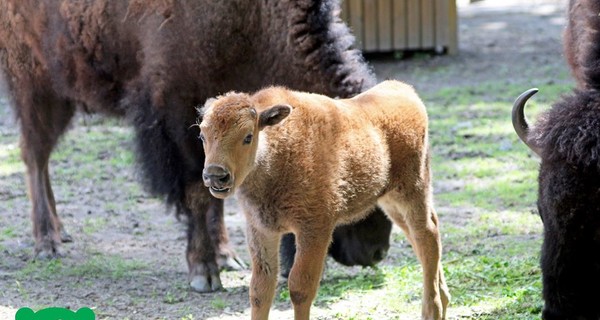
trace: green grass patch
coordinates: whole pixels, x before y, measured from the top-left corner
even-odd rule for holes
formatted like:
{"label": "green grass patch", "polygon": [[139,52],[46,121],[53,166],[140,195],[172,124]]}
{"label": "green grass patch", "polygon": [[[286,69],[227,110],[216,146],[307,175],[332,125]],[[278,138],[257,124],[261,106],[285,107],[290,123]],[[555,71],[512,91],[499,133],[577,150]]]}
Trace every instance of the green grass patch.
{"label": "green grass patch", "polygon": [[14,227],[10,226],[5,226],[7,227],[0,228],[0,241],[1,241],[14,238],[15,237],[18,235],[17,232]]}
{"label": "green grass patch", "polygon": [[[452,208],[458,213],[440,213],[442,219],[445,271],[452,296],[450,315],[463,319],[539,319],[542,306],[541,293],[541,273],[539,265],[542,226],[539,215],[530,213],[536,210],[538,160],[517,137],[511,124],[511,113],[513,100],[527,88],[519,84],[508,85],[499,81],[484,83],[479,86],[442,89],[424,97],[430,114],[430,136],[433,152],[433,165],[436,203],[441,206]],[[563,94],[571,91],[571,84],[553,84],[540,86],[540,92],[530,100],[525,111],[531,122]]]}
{"label": "green grass patch", "polygon": [[[512,127],[511,114],[513,99],[524,90],[521,86],[506,86],[501,83],[486,83],[477,88],[471,87],[444,89],[425,97],[430,115],[430,136],[433,152],[433,161],[434,181],[440,190],[436,197],[438,202],[455,207],[469,206],[487,210],[493,210],[522,207],[529,208],[535,205],[538,161],[517,137]],[[553,84],[540,88],[540,93],[532,98],[526,109],[529,118],[533,119],[542,111],[550,108],[550,101],[555,101],[561,94],[569,91],[571,86]],[[445,191],[444,186],[460,180],[460,186]],[[502,97],[494,94],[499,86],[503,86]]]}
{"label": "green grass patch", "polygon": [[44,280],[60,278],[80,278],[86,280],[99,278],[116,280],[125,278],[138,276],[141,271],[149,269],[145,262],[129,259],[123,259],[122,257],[114,255],[94,255],[84,261],[70,263],[65,265],[61,259],[55,259],[46,261],[38,260],[30,262],[23,268],[16,273],[16,278],[22,281],[28,281],[32,279]]}
{"label": "green grass patch", "polygon": [[90,235],[95,233],[99,231],[104,228],[107,224],[107,220],[105,218],[97,217],[86,217],[84,221],[82,229],[85,234]]}
{"label": "green grass patch", "polygon": [[215,297],[211,302],[211,306],[216,309],[221,310],[225,309],[228,305],[229,305],[227,301],[220,297]]}
{"label": "green grass patch", "polygon": [[[51,156],[51,168],[55,168],[56,175],[67,181],[75,181],[101,179],[109,179],[119,183],[119,177],[110,176],[107,172],[130,168],[134,162],[134,155],[129,145],[133,138],[133,131],[127,127],[112,126],[106,127],[92,126],[79,128],[65,135]],[[104,170],[109,167],[112,170]]]}
{"label": "green grass patch", "polygon": [[25,171],[24,166],[21,160],[20,153],[20,149],[17,143],[7,143],[5,144],[0,144],[0,176],[6,176],[11,175],[15,173],[21,173]]}

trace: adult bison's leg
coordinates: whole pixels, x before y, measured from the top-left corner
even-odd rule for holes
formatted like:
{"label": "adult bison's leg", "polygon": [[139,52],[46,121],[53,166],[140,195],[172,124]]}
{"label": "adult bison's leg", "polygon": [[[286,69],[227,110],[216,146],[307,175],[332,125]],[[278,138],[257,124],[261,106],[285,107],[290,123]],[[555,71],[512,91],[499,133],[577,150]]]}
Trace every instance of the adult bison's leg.
{"label": "adult bison's leg", "polygon": [[62,241],[71,241],[70,237],[64,230],[61,222],[56,212],[55,201],[49,177],[48,164],[51,152],[61,134],[63,133],[74,113],[75,108],[72,104],[57,98],[50,93],[31,91],[24,95],[27,87],[21,87],[16,94],[17,111],[21,122],[21,154],[27,169],[27,178],[29,195],[32,205],[31,217],[33,225],[33,232],[35,240],[35,257],[55,257],[59,255],[59,246]]}
{"label": "adult bison's leg", "polygon": [[212,197],[206,187],[201,183],[194,183],[186,188],[186,206],[188,211],[188,244],[186,254],[189,269],[190,285],[195,291],[202,292],[216,291],[222,288],[219,273],[220,269],[238,270],[244,268],[245,266],[230,247],[226,228],[224,224],[223,211],[223,201]]}
{"label": "adult bison's leg", "polygon": [[[222,286],[219,275],[219,267],[217,263],[217,255],[215,243],[213,243],[208,227],[208,213],[211,201],[211,197],[207,188],[200,183],[194,183],[186,188],[185,192],[186,204],[186,209],[189,210],[188,215],[188,243],[186,254],[189,269],[190,285],[195,291],[202,292],[207,292],[219,290]],[[212,210],[216,210],[213,206]]]}
{"label": "adult bison's leg", "polygon": [[227,231],[224,220],[224,201],[211,196],[209,202],[206,219],[208,232],[212,243],[216,249],[217,264],[220,269],[229,270],[241,270],[246,268],[245,264],[237,255],[230,245]]}

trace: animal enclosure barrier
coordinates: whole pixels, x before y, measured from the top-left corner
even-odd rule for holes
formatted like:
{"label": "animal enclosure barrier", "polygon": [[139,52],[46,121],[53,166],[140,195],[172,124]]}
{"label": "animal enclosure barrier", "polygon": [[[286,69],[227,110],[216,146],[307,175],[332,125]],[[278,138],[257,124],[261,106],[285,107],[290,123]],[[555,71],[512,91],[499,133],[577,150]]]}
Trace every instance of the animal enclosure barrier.
{"label": "animal enclosure barrier", "polygon": [[387,52],[399,50],[431,50],[453,54],[457,52],[458,47],[456,2],[452,0],[343,0],[341,4],[341,17],[351,28],[356,38],[357,46],[365,52]]}

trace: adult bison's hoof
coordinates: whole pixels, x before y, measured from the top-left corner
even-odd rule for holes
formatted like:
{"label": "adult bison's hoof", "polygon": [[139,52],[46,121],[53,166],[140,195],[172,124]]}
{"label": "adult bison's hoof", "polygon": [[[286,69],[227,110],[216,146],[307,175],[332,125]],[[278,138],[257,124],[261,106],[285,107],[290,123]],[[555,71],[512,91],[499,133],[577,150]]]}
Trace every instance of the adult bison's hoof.
{"label": "adult bison's hoof", "polygon": [[190,269],[190,285],[193,290],[200,293],[211,292],[217,291],[223,289],[222,284],[220,279],[218,267],[216,263],[212,262],[213,263],[200,263],[196,265]]}
{"label": "adult bison's hoof", "polygon": [[219,276],[206,276],[198,275],[194,276],[190,282],[190,285],[193,290],[201,293],[212,292],[220,290],[223,288]]}
{"label": "adult bison's hoof", "polygon": [[49,251],[43,250],[34,254],[34,260],[48,260],[62,258],[65,256],[59,250]]}
{"label": "adult bison's hoof", "polygon": [[48,260],[60,258],[64,257],[64,256],[60,251],[57,245],[45,245],[40,248],[39,247],[35,249],[33,260]]}
{"label": "adult bison's hoof", "polygon": [[61,243],[62,243],[58,234],[50,234],[52,235],[42,236],[40,241],[36,241],[33,260],[45,260],[58,258],[63,257],[59,249]]}

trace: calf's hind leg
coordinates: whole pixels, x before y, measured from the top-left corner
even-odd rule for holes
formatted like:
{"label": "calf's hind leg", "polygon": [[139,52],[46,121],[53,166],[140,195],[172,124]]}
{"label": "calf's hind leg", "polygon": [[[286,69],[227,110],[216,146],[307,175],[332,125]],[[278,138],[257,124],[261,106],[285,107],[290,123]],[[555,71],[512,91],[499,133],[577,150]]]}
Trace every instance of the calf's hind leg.
{"label": "calf's hind leg", "polygon": [[32,204],[31,216],[35,241],[35,257],[55,257],[59,255],[59,246],[62,241],[71,241],[70,237],[65,231],[56,211],[55,201],[50,181],[48,169],[49,158],[53,148],[74,114],[75,108],[71,103],[57,98],[51,93],[34,91],[29,95],[22,95],[16,94],[17,109],[21,123],[21,154],[27,169],[27,178],[30,200]]}
{"label": "calf's hind leg", "polygon": [[447,306],[451,297],[443,273],[441,261],[442,249],[438,226],[438,218],[431,204],[430,196],[427,191],[416,191],[408,195],[394,190],[379,199],[378,203],[390,218],[404,230],[422,266],[423,272],[423,280],[422,319],[445,319]]}

